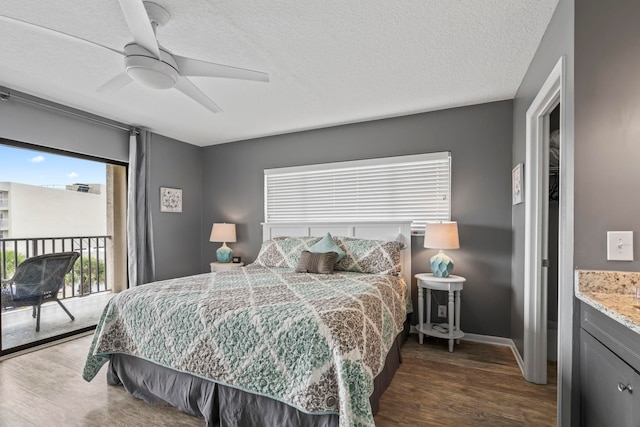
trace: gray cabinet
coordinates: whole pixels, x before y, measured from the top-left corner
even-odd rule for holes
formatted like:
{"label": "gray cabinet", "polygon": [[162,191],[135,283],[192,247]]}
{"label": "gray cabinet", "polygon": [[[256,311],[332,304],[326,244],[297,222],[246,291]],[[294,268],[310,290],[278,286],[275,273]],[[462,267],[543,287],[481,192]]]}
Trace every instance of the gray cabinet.
{"label": "gray cabinet", "polygon": [[611,426],[622,427],[626,426],[633,427],[640,425],[640,376],[627,364],[602,344],[585,331],[581,329],[581,359],[580,363],[581,375],[581,413],[582,425],[586,427],[598,427]]}
{"label": "gray cabinet", "polygon": [[581,311],[580,350],[580,391],[581,425],[587,427],[604,427],[608,426],[625,427],[640,427],[640,375],[637,370],[640,365],[640,359],[634,350],[640,342],[640,336],[583,303]]}

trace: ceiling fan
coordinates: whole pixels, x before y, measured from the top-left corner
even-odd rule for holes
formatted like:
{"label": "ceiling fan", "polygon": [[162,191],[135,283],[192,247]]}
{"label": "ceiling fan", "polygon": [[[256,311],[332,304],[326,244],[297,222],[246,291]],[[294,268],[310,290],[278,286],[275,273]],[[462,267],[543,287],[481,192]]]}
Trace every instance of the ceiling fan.
{"label": "ceiling fan", "polygon": [[265,82],[270,81],[267,73],[198,60],[173,54],[159,45],[155,32],[156,28],[164,25],[171,19],[168,11],[156,3],[139,0],[118,0],[128,26],[133,36],[134,41],[124,46],[124,52],[81,38],[14,18],[0,16],[0,20],[8,20],[28,25],[37,29],[55,33],[60,36],[87,43],[107,49],[124,57],[125,70],[98,88],[98,92],[113,92],[134,81],[152,89],[168,89],[175,88],[214,113],[222,111],[215,103],[186,77],[195,76],[240,79]]}

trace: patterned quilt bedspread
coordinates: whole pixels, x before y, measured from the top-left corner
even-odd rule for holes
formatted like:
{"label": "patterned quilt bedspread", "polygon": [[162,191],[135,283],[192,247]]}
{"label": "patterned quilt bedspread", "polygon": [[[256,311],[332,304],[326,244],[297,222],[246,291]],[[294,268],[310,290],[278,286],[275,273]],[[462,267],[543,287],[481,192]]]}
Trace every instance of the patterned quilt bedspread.
{"label": "patterned quilt bedspread", "polygon": [[296,273],[289,269],[250,266],[244,268],[153,283],[131,289],[116,295],[105,308],[96,330],[83,374],[87,382],[94,378],[111,353],[126,353],[161,365],[284,402],[308,413],[338,413],[341,426],[374,426],[369,397],[373,391],[373,379],[383,368],[386,356],[403,324],[406,314],[405,299],[406,283],[399,277],[346,272],[337,272],[331,275]]}

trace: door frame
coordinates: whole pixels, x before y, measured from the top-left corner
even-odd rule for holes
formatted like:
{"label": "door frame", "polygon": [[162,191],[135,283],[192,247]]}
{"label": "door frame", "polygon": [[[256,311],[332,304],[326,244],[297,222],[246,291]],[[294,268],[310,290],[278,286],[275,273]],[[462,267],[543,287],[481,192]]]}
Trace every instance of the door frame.
{"label": "door frame", "polygon": [[558,293],[559,320],[558,335],[559,346],[558,369],[558,408],[559,420],[562,406],[571,402],[565,402],[569,385],[562,380],[564,374],[571,372],[573,299],[572,265],[573,259],[573,180],[569,181],[573,174],[573,145],[569,146],[566,123],[565,56],[559,59],[526,113],[525,201],[524,310],[524,334],[523,375],[527,381],[542,384],[547,383],[547,291],[543,273],[545,212],[545,185],[548,181],[548,167],[545,163],[549,144],[548,125],[548,114],[560,103],[560,195]]}
{"label": "door frame", "polygon": [[[556,66],[540,90],[526,113],[525,192],[525,215],[524,290],[525,297],[524,314],[524,375],[526,380],[539,384],[547,384],[547,297],[546,274],[543,262],[547,251],[545,245],[547,240],[545,234],[547,226],[545,220],[547,216],[545,211],[547,204],[544,195],[549,193],[545,186],[548,167],[545,163],[546,152],[548,148],[548,115],[560,102],[560,69]],[[562,123],[560,139],[562,146]]]}

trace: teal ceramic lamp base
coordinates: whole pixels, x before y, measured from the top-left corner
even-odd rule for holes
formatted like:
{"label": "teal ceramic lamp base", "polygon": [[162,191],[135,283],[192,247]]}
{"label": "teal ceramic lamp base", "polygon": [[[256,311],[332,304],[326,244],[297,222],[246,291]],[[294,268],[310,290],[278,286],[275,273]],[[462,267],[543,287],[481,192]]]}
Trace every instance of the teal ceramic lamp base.
{"label": "teal ceramic lamp base", "polygon": [[452,259],[448,256],[441,250],[437,254],[430,259],[430,263],[432,272],[435,277],[441,277],[445,278],[449,276],[453,270],[454,265]]}
{"label": "teal ceramic lamp base", "polygon": [[227,263],[231,262],[233,255],[233,251],[225,244],[227,243],[223,243],[223,244],[216,252],[217,261],[220,263]]}

